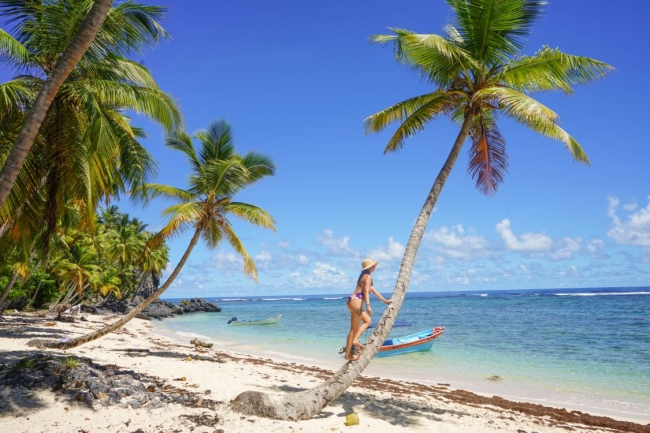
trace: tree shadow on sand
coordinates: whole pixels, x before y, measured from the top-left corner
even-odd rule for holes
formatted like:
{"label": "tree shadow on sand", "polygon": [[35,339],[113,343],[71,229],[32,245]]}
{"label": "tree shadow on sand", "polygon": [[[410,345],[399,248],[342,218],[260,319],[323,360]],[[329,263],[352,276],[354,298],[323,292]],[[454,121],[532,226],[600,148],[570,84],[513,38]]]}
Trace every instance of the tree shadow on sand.
{"label": "tree shadow on sand", "polygon": [[[336,416],[343,418],[348,414],[361,412],[363,416],[382,420],[396,426],[404,427],[413,426],[421,426],[431,422],[440,422],[444,421],[439,415],[450,414],[457,417],[468,416],[468,413],[428,406],[422,403],[416,403],[390,398],[379,398],[370,394],[348,391],[330,403],[325,409],[329,407],[341,407],[344,412]],[[307,389],[285,385],[273,386],[265,387],[274,392],[294,393],[306,390]],[[319,419],[328,418],[336,414],[331,411],[322,411],[312,418]]]}

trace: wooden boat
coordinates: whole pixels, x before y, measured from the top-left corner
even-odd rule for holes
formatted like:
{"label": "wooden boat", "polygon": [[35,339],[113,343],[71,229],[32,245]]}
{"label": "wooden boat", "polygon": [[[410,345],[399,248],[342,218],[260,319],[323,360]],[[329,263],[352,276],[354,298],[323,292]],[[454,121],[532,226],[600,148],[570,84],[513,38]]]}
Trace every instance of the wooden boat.
{"label": "wooden boat", "polygon": [[397,338],[386,340],[375,356],[377,358],[404,354],[407,353],[425,351],[431,350],[435,339],[441,336],[445,330],[443,326],[431,329],[422,331],[418,333],[412,334]]}
{"label": "wooden boat", "polygon": [[282,318],[282,314],[268,318],[241,319],[234,317],[227,322],[228,324],[235,325],[270,325],[279,323]]}

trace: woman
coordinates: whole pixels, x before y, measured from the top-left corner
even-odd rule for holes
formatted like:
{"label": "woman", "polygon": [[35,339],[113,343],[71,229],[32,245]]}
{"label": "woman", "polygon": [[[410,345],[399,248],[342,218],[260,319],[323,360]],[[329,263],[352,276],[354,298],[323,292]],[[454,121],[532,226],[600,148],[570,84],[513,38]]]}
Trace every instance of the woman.
{"label": "woman", "polygon": [[[391,303],[391,300],[386,300],[373,286],[371,275],[375,270],[378,263],[368,258],[362,261],[362,271],[358,279],[355,291],[348,297],[346,303],[347,307],[350,312],[350,329],[346,344],[345,355],[345,359],[355,361],[359,359],[361,346],[359,339],[363,332],[367,329],[371,322],[372,309],[370,303],[370,293],[374,294],[383,302],[387,304]],[[367,313],[363,309],[364,302],[367,307]]]}

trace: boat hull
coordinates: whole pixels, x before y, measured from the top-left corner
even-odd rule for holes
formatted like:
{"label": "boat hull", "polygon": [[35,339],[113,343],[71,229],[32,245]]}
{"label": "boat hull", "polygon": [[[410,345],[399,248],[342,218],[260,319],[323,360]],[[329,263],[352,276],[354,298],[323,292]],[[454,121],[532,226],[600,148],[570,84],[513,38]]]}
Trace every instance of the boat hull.
{"label": "boat hull", "polygon": [[270,325],[279,323],[282,318],[282,313],[280,315],[268,318],[262,319],[235,320],[228,323],[235,326],[250,325]]}
{"label": "boat hull", "polygon": [[399,355],[408,353],[428,351],[432,349],[434,341],[444,333],[444,327],[437,327],[432,329],[409,335],[402,337],[386,340],[375,356],[375,358],[385,357]]}

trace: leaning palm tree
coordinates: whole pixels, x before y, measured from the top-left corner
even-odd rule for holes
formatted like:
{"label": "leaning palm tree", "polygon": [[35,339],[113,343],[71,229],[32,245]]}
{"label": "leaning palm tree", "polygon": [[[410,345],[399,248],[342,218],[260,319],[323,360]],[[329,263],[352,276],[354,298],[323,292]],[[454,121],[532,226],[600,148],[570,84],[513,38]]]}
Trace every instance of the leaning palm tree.
{"label": "leaning palm tree", "polygon": [[[90,46],[105,20],[113,2],[112,0],[95,0],[89,10],[72,39],[58,59],[49,73],[23,125],[17,140],[0,173],[0,207],[5,202],[29,151],[35,139],[39,129],[56,94],[63,83]],[[3,46],[4,50],[20,56],[27,55],[21,52],[22,46],[11,44]],[[12,1],[12,7],[20,7],[16,1]],[[32,7],[37,5],[27,5],[28,2],[22,2],[25,6]]]}
{"label": "leaning palm tree", "polygon": [[166,226],[149,242],[155,247],[167,239],[190,229],[194,231],[187,249],[166,282],[130,312],[117,321],[95,332],[69,340],[65,343],[53,340],[33,340],[28,343],[33,346],[65,349],[78,346],[101,337],[121,327],[142,311],[168,288],[180,272],[197,243],[202,238],[208,248],[217,248],[225,239],[244,260],[244,273],[257,280],[257,271],[254,263],[232,226],[229,218],[235,217],[258,226],[275,230],[275,220],[264,210],[248,203],[232,201],[236,194],[265,177],[275,175],[275,166],[270,158],[254,151],[243,155],[236,154],[230,125],[224,121],[213,122],[206,130],[198,132],[193,136],[201,142],[198,153],[189,135],[181,133],[167,139],[167,145],[182,152],[188,159],[192,169],[187,190],[159,184],[148,184],[135,193],[146,201],[157,196],[164,196],[179,202],[163,211],[168,220]]}
{"label": "leaning palm tree", "polygon": [[386,309],[373,334],[369,337],[359,360],[348,362],[326,382],[315,388],[294,394],[279,396],[247,391],[237,397],[233,405],[240,412],[285,419],[309,419],[346,390],[362,372],[380,348],[391,329],[403,302],[418,248],[432,210],[467,137],[471,138],[469,170],[481,192],[489,194],[496,192],[508,165],[505,142],[497,127],[497,117],[499,113],[547,137],[562,141],[576,161],[588,164],[588,159],[579,144],[558,125],[558,115],[528,95],[541,91],[558,89],[571,94],[574,85],[587,83],[608,73],[613,68],[602,62],[584,57],[571,55],[545,47],[532,56],[517,56],[524,39],[543,10],[546,2],[537,0],[447,0],[455,15],[456,22],[445,27],[446,35],[420,34],[393,28],[393,35],[371,37],[371,42],[394,44],[397,59],[420,75],[434,88],[432,92],[403,101],[365,119],[366,133],[379,132],[391,123],[400,122],[399,126],[389,141],[385,152],[401,150],[406,138],[424,129],[428,122],[445,115],[460,124],[460,130],[448,156],[429,193],[408,241],[392,297],[393,303]]}

